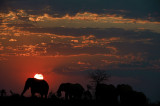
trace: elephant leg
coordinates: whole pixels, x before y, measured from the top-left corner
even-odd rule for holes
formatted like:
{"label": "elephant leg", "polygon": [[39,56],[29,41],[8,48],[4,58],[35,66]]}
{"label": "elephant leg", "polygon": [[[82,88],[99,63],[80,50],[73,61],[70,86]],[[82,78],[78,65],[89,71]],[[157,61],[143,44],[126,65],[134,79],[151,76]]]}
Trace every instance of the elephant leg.
{"label": "elephant leg", "polygon": [[77,99],[80,100],[82,98],[82,94],[78,94],[80,95],[77,95]]}
{"label": "elephant leg", "polygon": [[35,95],[35,93],[33,92],[31,94],[33,98]]}
{"label": "elephant leg", "polygon": [[32,88],[31,90],[31,94],[33,98],[35,96],[35,92]]}
{"label": "elephant leg", "polygon": [[72,100],[72,96],[73,95],[69,94],[69,99]]}
{"label": "elephant leg", "polygon": [[45,94],[45,98],[47,99],[47,94]]}
{"label": "elephant leg", "polygon": [[39,94],[41,95],[41,98],[43,98],[43,94]]}
{"label": "elephant leg", "polygon": [[65,99],[68,100],[68,93],[65,92]]}

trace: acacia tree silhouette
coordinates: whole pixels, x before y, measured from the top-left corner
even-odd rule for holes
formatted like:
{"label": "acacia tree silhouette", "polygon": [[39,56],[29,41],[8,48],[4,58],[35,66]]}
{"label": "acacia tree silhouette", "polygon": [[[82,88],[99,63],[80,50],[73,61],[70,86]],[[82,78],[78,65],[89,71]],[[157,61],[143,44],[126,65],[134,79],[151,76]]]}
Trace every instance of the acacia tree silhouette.
{"label": "acacia tree silhouette", "polygon": [[107,81],[109,80],[110,76],[105,70],[102,70],[98,69],[93,71],[89,73],[88,72],[88,76],[91,81],[91,86],[95,89],[91,89],[94,90],[91,92],[95,92],[93,94],[96,99],[98,99],[96,97],[97,87],[101,85],[102,84],[103,84]]}
{"label": "acacia tree silhouette", "polygon": [[109,80],[110,76],[108,73],[107,74],[105,70],[101,70],[97,69],[97,70],[92,71],[94,72],[89,73],[89,77],[91,80],[92,83],[93,81],[96,85],[108,80]]}

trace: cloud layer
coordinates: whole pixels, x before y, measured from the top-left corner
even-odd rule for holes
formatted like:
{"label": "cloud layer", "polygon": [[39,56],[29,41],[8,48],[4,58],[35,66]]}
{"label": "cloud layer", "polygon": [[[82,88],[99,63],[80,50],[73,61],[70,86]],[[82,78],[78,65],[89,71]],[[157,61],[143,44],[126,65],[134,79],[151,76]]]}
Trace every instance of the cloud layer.
{"label": "cloud layer", "polygon": [[111,14],[124,15],[125,17],[136,18],[148,19],[151,18],[151,20],[156,21],[154,20],[158,21],[160,20],[160,16],[159,11],[160,10],[159,3],[160,3],[159,0],[140,0],[142,1],[136,0],[132,1],[124,0],[83,0],[55,0],[57,1],[49,0],[26,0],[28,1],[22,0],[1,0],[1,4],[2,4],[9,10],[13,10],[22,9],[27,11],[28,13],[33,14],[42,14],[47,13],[54,16],[63,16],[66,14],[74,15],[79,12],[89,12],[101,14]]}

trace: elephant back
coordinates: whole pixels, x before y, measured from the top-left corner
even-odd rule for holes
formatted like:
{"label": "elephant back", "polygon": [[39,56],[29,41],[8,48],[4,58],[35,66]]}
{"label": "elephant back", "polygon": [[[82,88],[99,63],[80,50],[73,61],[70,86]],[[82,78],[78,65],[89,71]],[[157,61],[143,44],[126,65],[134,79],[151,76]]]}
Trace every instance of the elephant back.
{"label": "elephant back", "polygon": [[104,101],[106,103],[117,103],[117,102],[116,87],[115,89],[114,85],[110,84],[111,85],[103,84],[97,84],[96,88],[95,97],[96,95],[96,100]]}
{"label": "elephant back", "polygon": [[120,96],[120,103],[123,104],[135,104],[133,105],[142,104],[146,104],[147,103],[147,99],[145,95],[143,94],[145,93],[134,91],[130,85],[124,84],[120,84],[122,85],[118,85],[117,88],[118,93]]}
{"label": "elephant back", "polygon": [[76,95],[81,94],[84,92],[84,88],[79,84],[78,83],[76,84],[71,84],[71,87],[70,92],[74,92],[74,94],[78,94]]}
{"label": "elephant back", "polygon": [[32,85],[31,84],[31,89],[38,93],[44,93],[48,92],[49,88],[49,87],[48,83],[44,80],[42,80],[34,79]]}

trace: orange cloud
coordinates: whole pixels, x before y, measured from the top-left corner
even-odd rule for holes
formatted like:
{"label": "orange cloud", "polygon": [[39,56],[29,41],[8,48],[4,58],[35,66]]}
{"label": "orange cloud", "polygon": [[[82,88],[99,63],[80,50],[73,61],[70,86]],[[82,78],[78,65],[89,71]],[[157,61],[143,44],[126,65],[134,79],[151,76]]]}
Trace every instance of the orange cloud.
{"label": "orange cloud", "polygon": [[0,46],[0,50],[4,50],[4,47],[2,46]]}
{"label": "orange cloud", "polygon": [[30,24],[34,25],[38,27],[59,27],[78,28],[122,28],[128,30],[144,29],[149,30],[160,33],[160,22],[154,22],[147,20],[137,19],[129,18],[125,18],[122,16],[118,16],[115,14],[111,15],[107,14],[97,14],[88,12],[80,13],[75,14],[77,15],[71,16],[67,14],[65,16],[61,17],[55,17],[45,13],[42,15],[33,15],[27,14],[24,10],[20,10],[17,12],[10,11],[7,15],[7,13],[0,14],[0,16],[3,20],[2,23],[5,24],[21,24]]}
{"label": "orange cloud", "polygon": [[9,39],[10,42],[16,42],[18,40],[14,39]]}
{"label": "orange cloud", "polygon": [[77,64],[81,65],[86,64],[84,62],[78,61]]}

